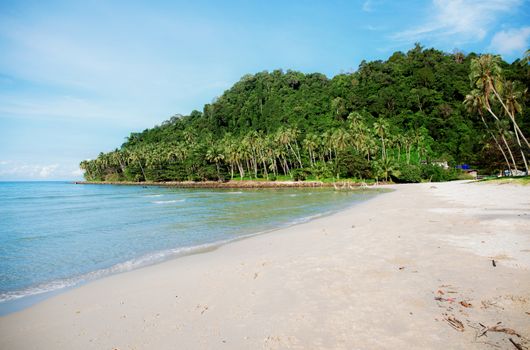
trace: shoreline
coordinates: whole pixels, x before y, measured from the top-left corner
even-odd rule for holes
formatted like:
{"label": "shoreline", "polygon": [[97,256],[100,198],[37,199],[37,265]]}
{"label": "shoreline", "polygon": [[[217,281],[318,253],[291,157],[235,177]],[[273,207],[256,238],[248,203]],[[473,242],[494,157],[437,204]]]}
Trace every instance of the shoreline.
{"label": "shoreline", "polygon": [[[275,227],[248,233],[232,238],[208,242],[195,245],[170,248],[150,252],[132,259],[123,261],[107,267],[87,272],[81,275],[76,275],[41,283],[21,290],[14,291],[12,298],[0,302],[0,317],[24,310],[55,296],[98,280],[104,278],[148,267],[192,255],[208,253],[228,244],[251,238],[257,236],[271,233],[294,226],[310,222],[351,208],[374,198],[370,197],[359,202],[355,200],[349,203],[344,207],[309,216],[295,217]],[[367,188],[356,187],[354,191],[371,192],[374,197],[391,190],[373,187]],[[37,290],[37,292],[26,294],[32,290]],[[250,188],[241,188],[245,190]]]}
{"label": "shoreline", "polygon": [[[509,337],[527,347],[530,335],[530,293],[530,254],[524,250],[530,241],[528,189],[459,182],[392,186],[396,191],[384,194],[331,215],[227,244],[207,253],[182,257],[135,270],[102,278],[52,298],[22,311],[0,318],[0,348],[24,348],[89,349],[112,348],[127,349],[171,348],[177,344],[181,348],[381,348],[434,349],[457,348],[482,349],[486,341],[509,349]],[[481,324],[492,326],[499,322],[519,335],[490,331],[487,338],[476,338]],[[462,324],[462,332],[450,324],[455,318]],[[465,308],[461,301],[474,305]]]}
{"label": "shoreline", "polygon": [[[110,185],[133,186],[153,186],[164,187],[187,188],[199,188],[218,189],[226,188],[231,189],[276,188],[325,188],[334,187],[338,189],[347,189],[367,187],[376,187],[376,184],[369,184],[362,182],[352,182],[348,181],[338,182],[306,181],[265,181],[244,180],[240,181],[202,181],[198,182],[190,181],[171,181],[157,182],[149,181],[141,182],[119,181],[75,181],[74,184],[85,185]],[[384,185],[384,181],[380,181],[378,185]]]}

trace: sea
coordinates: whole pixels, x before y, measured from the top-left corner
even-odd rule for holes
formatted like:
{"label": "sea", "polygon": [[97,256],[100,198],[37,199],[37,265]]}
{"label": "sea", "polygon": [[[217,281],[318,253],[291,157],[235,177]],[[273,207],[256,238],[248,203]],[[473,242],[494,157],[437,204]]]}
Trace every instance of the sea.
{"label": "sea", "polygon": [[367,200],[376,195],[375,191],[337,191],[333,189],[298,188],[294,189],[179,189],[175,188],[108,185],[83,185],[66,182],[0,182],[0,315],[4,315],[30,306],[60,292],[101,277],[130,270],[185,255],[211,249],[235,240],[293,225],[332,213]]}

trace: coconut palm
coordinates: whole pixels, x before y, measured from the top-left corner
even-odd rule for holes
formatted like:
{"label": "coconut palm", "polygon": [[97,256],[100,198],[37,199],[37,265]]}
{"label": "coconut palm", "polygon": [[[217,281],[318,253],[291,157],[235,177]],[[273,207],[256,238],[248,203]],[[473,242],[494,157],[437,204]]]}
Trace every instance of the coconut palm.
{"label": "coconut palm", "polygon": [[129,156],[129,162],[134,162],[138,164],[141,170],[144,181],[147,180],[144,168],[144,160],[145,162],[144,155],[145,151],[144,151],[143,147],[135,147],[135,149],[130,151]]}
{"label": "coconut palm", "polygon": [[414,143],[414,137],[411,132],[406,132],[404,136],[403,137],[403,144],[405,148],[406,160],[407,164],[410,164],[411,158],[412,147]]}
{"label": "coconut palm", "polygon": [[214,162],[216,166],[217,174],[219,180],[221,180],[220,171],[220,164],[224,159],[224,155],[221,150],[217,145],[212,145],[207,149],[206,154],[206,159],[211,162]]}
{"label": "coconut palm", "polygon": [[515,114],[513,114],[504,101],[503,97],[501,95],[503,89],[502,76],[501,77],[502,69],[499,67],[502,61],[499,55],[491,55],[483,55],[471,61],[470,70],[471,68],[470,78],[472,85],[477,87],[482,93],[484,98],[483,100],[486,108],[497,120],[499,118],[493,113],[490,100],[495,100],[500,103],[503,109],[512,122],[513,124],[519,147],[522,148],[520,140],[521,138],[530,149],[530,144],[524,135],[515,119]]}
{"label": "coconut palm", "polygon": [[350,139],[350,135],[345,129],[341,128],[337,128],[337,130],[336,128],[331,136],[332,142],[332,143],[336,151],[336,152],[343,151],[348,146]]}
{"label": "coconut palm", "polygon": [[[522,106],[520,102],[524,97],[527,92],[527,88],[523,87],[519,82],[506,81],[504,84],[504,88],[502,92],[503,93],[504,103],[506,107],[506,112],[510,117],[514,125],[514,131],[518,145],[519,145],[521,154],[525,167],[526,173],[529,174],[528,166],[525,154],[517,130],[515,120],[515,115],[518,113],[522,114]],[[526,141],[527,148],[530,149],[530,145],[527,140],[523,136],[523,140]]]}
{"label": "coconut palm", "polygon": [[[483,111],[484,107],[483,96],[478,90],[474,89],[466,97],[464,103],[468,112],[472,114],[477,113],[480,117],[486,129],[493,139],[498,148],[501,152],[509,169],[511,173],[511,166],[506,154],[503,148],[499,142],[493,131],[492,131],[484,118]],[[503,135],[501,133],[501,137],[509,152],[515,167],[516,165],[510,148]]]}
{"label": "coconut palm", "polygon": [[374,130],[381,141],[382,149],[381,158],[384,159],[386,158],[385,139],[387,132],[388,127],[388,123],[384,120],[379,120],[381,121],[376,121],[374,124]]}
{"label": "coconut palm", "polygon": [[[508,145],[509,144],[508,140],[513,142],[515,132],[511,131],[510,125],[510,121],[503,119],[503,120],[499,120],[495,122],[496,126],[499,131],[499,133],[506,147],[508,148],[510,157],[512,161],[513,165],[513,170],[517,171],[518,169],[517,164],[514,158],[514,156],[510,149]],[[512,169],[509,168],[510,172],[511,173],[512,173]]]}
{"label": "coconut palm", "polygon": [[226,133],[221,141],[221,145],[222,151],[224,155],[224,159],[228,162],[230,168],[231,180],[233,180],[234,176],[234,171],[237,164],[238,159],[236,145],[235,141],[230,133]]}
{"label": "coconut palm", "polygon": [[315,163],[315,150],[317,149],[318,145],[318,138],[319,137],[314,134],[311,133],[306,135],[306,137],[303,141],[303,147],[308,151],[310,163],[310,166],[313,167]]}
{"label": "coconut palm", "polygon": [[298,138],[300,133],[298,129],[296,128],[292,128],[287,131],[290,135],[288,145],[296,159],[299,164],[300,168],[303,168],[303,164],[301,159],[300,150],[298,142]]}

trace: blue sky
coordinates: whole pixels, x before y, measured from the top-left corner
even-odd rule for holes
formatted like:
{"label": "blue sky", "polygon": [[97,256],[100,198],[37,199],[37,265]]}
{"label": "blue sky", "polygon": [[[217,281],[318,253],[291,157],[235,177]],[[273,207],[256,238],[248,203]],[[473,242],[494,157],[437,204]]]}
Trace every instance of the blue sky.
{"label": "blue sky", "polygon": [[20,1],[0,0],[0,180],[78,179],[82,177],[78,167],[79,160],[94,158],[101,151],[108,151],[119,146],[131,131],[138,131],[160,123],[176,113],[186,114],[210,102],[245,74],[278,68],[324,73],[330,77],[341,72],[355,70],[362,60],[385,59],[396,50],[407,51],[416,42],[450,52],[457,49],[467,52],[490,52],[499,54],[511,62],[530,46],[530,0],[430,0],[392,1],[380,0],[336,1],[152,1]]}

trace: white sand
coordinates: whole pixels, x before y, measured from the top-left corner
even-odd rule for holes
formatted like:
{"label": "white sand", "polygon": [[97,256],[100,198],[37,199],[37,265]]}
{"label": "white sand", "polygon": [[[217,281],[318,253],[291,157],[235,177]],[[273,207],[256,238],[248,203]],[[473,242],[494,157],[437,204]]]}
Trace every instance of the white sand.
{"label": "white sand", "polygon": [[[20,312],[0,318],[0,349],[361,349],[515,349],[508,339],[530,348],[530,187],[459,183],[400,185],[396,190],[345,211],[307,223],[226,245],[212,252],[184,257],[146,268],[105,278],[62,294]],[[494,327],[497,323],[521,335],[490,331],[479,338],[485,327]],[[446,319],[462,321],[463,331],[453,329]],[[458,303],[463,300],[473,305],[467,308]]]}

